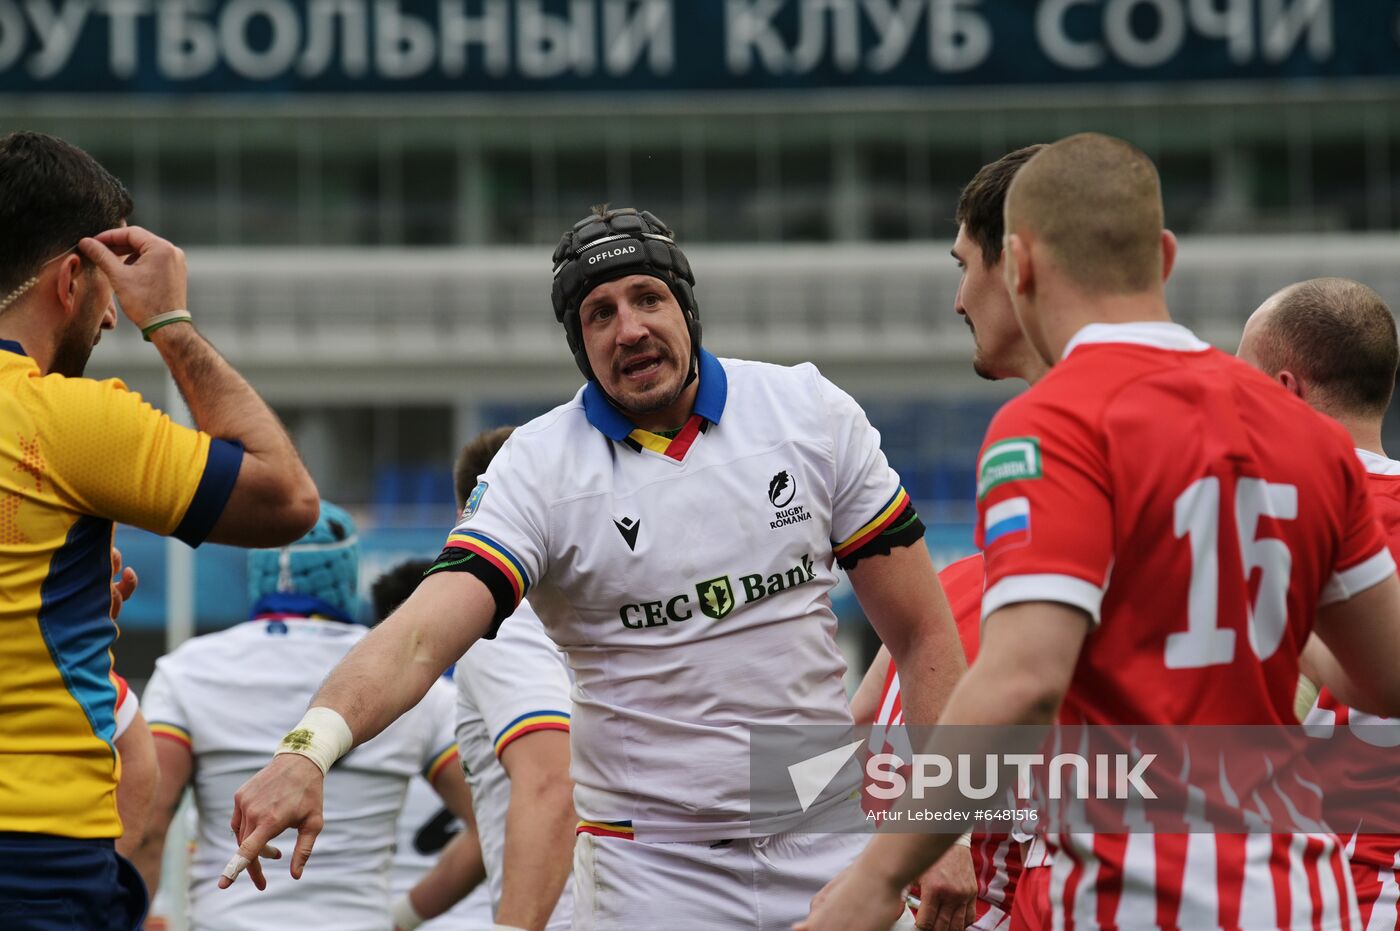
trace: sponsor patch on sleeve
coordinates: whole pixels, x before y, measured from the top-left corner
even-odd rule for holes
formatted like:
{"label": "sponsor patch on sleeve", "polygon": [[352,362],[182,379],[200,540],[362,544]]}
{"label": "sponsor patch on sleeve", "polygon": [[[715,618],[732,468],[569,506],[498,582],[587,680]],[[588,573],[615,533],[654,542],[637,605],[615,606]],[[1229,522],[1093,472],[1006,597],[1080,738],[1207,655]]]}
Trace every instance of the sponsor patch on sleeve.
{"label": "sponsor patch on sleeve", "polygon": [[987,448],[979,461],[977,487],[978,500],[984,498],[989,491],[1006,482],[1039,479],[1043,477],[1040,444],[1038,437],[1012,437],[996,442]]}

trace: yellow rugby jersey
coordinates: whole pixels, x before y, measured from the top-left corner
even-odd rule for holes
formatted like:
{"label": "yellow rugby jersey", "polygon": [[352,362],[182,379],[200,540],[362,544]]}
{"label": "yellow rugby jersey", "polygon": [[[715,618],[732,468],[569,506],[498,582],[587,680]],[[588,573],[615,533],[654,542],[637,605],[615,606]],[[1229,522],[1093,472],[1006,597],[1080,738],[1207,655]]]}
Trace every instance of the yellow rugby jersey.
{"label": "yellow rugby jersey", "polygon": [[239,446],[178,425],[118,382],[43,375],[18,343],[0,339],[0,670],[0,831],[34,832],[79,838],[112,838],[122,833],[114,796],[120,770],[113,745],[117,688],[112,679],[111,646],[118,632],[111,615],[112,540],[114,520],[198,544],[210,532],[231,492],[243,455]]}

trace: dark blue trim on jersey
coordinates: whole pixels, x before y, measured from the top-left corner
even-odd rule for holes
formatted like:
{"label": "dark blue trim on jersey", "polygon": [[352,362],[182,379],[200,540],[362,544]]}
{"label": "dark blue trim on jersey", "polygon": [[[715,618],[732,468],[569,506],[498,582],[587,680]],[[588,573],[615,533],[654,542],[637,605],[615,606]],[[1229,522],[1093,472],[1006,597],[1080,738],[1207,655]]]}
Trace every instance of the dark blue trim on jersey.
{"label": "dark blue trim on jersey", "polygon": [[204,471],[187,511],[172,535],[192,547],[198,547],[212,530],[221,515],[235,485],[244,455],[242,443],[212,438]]}
{"label": "dark blue trim on jersey", "polygon": [[116,626],[111,617],[112,595],[112,522],[89,516],[78,517],[50,562],[47,576],[41,587],[38,624],[49,654],[66,688],[84,712],[95,735],[110,745],[114,740],[117,687],[112,681],[110,649],[116,637]]}
{"label": "dark blue trim on jersey", "polygon": [[718,424],[726,405],[727,397],[727,375],[718,359],[702,348],[700,352],[699,369],[699,385],[693,411],[703,417],[712,424]]}
{"label": "dark blue trim on jersey", "polygon": [[589,380],[584,390],[583,401],[586,416],[590,424],[614,442],[620,442],[626,438],[634,428],[633,424],[607,400],[604,393],[595,380]]}
{"label": "dark blue trim on jersey", "polygon": [[354,619],[343,610],[317,597],[306,594],[290,592],[278,592],[264,595],[256,600],[250,611],[250,618],[255,619],[263,615],[284,615],[293,617],[310,618],[314,615],[321,618],[348,623],[355,623]]}
{"label": "dark blue trim on jersey", "polygon": [[27,354],[19,342],[5,339],[0,339],[0,350],[1,350],[27,357]]}
{"label": "dark blue trim on jersey", "polygon": [[[727,376],[719,360],[702,347],[700,351],[698,386],[693,412],[713,424],[719,423],[727,402]],[[627,438],[637,426],[610,402],[596,381],[590,380],[584,389],[583,404],[588,422],[610,439],[619,442]]]}

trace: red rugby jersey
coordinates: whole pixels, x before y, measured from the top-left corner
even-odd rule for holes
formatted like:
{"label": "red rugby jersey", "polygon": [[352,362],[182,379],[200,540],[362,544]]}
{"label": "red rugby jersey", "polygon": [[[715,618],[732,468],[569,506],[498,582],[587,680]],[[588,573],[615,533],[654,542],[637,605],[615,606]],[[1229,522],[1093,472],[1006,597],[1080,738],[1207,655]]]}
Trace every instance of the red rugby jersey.
{"label": "red rugby jersey", "polygon": [[[1396,747],[1395,730],[1400,729],[1400,720],[1367,714],[1345,706],[1324,686],[1305,721],[1317,733],[1335,740],[1363,740],[1369,745],[1349,754],[1344,748],[1329,747],[1325,757],[1330,763],[1323,779],[1330,798],[1336,792],[1352,796],[1342,802],[1348,811],[1363,811],[1378,805],[1391,806],[1382,816],[1390,825],[1400,820],[1400,802],[1394,793],[1396,766],[1374,747]],[[1358,833],[1348,845],[1364,928],[1400,928],[1399,890],[1394,875],[1400,855],[1400,835]],[[1400,561],[1400,462],[1367,451],[1356,451],[1367,473],[1367,483],[1392,555]],[[1337,824],[1339,830],[1348,831],[1349,825]]]}
{"label": "red rugby jersey", "polygon": [[[1365,477],[1343,430],[1253,369],[1168,322],[1086,326],[1044,380],[1000,410],[989,430],[978,466],[978,541],[987,561],[983,616],[1016,602],[1051,601],[1081,608],[1093,619],[1059,717],[1065,724],[1292,724],[1299,656],[1319,604],[1345,600],[1395,571],[1365,490]],[[1235,928],[1335,927],[1350,921],[1350,894],[1334,836],[1077,834],[1050,838],[1056,853],[1051,882],[1051,906],[1066,928],[1214,927]]]}

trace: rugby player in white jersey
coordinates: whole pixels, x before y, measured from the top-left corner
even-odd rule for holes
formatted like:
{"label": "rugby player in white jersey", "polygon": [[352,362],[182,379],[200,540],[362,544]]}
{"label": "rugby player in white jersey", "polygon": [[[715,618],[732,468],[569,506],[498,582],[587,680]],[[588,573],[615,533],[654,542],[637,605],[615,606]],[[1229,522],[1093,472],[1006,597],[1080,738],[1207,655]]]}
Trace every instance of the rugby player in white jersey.
{"label": "rugby player in white jersey", "polygon": [[[455,678],[458,694],[457,744],[471,789],[493,911],[498,928],[568,931],[572,922],[572,896],[568,885],[577,820],[572,798],[569,739],[571,687],[567,666],[527,600],[522,602],[493,639],[478,641],[457,663]],[[458,515],[465,512],[483,474],[514,428],[502,427],[482,433],[464,446],[453,468]]]}
{"label": "rugby player in white jersey", "polygon": [[852,834],[765,833],[749,821],[749,732],[754,725],[851,724],[829,595],[838,561],[902,673],[906,720],[932,723],[966,662],[922,537],[923,529],[860,406],[808,364],[790,368],[717,358],[702,349],[693,276],[669,229],[649,213],[598,210],[566,234],[555,253],[554,305],[586,384],[573,400],[517,429],[489,469],[431,575],[327,680],[302,722],[268,767],[238,792],[233,823],[239,847],[222,884],[253,863],[268,840],[293,825],[301,832],[289,867],[300,877],[321,824],[322,776],[332,761],[410,708],[447,665],[512,614],[527,591],[552,640],[566,651],[575,679],[572,726],[576,809],[597,833],[580,833],[574,863],[576,928],[784,928],[805,913],[811,897],[858,853],[866,838]]}
{"label": "rugby player in white jersey", "polygon": [[[429,781],[420,774],[410,780],[397,824],[390,880],[396,926],[402,931],[483,931],[493,923],[488,889],[479,844],[475,835],[478,826],[464,822],[447,809]],[[421,560],[408,560],[383,573],[370,587],[374,617],[381,622],[411,594],[432,562]],[[453,863],[455,852],[470,861],[461,866]],[[436,870],[441,874],[440,882],[427,878]],[[460,852],[447,850],[454,845],[471,848]],[[443,677],[451,681],[451,669]]]}
{"label": "rugby player in white jersey", "polygon": [[[455,696],[449,683],[432,680],[423,698],[398,721],[339,762],[325,781],[325,846],[317,873],[299,885],[282,876],[254,877],[267,890],[260,896],[248,883],[230,895],[215,889],[224,860],[232,791],[264,762],[266,753],[295,723],[298,710],[332,667],[368,634],[367,628],[355,623],[359,553],[353,520],[338,507],[322,501],[318,524],[302,539],[282,549],[252,551],[248,557],[253,619],[226,630],[192,639],[159,660],[144,697],[163,772],[152,835],[162,838],[186,784],[192,784],[199,817],[189,896],[192,927],[236,931],[300,927],[333,928],[337,931],[385,931],[390,921],[389,867],[394,831],[408,780],[423,771],[456,815],[470,817],[470,805],[453,738]],[[159,846],[143,861],[154,866],[144,877],[153,893],[159,880]]]}

